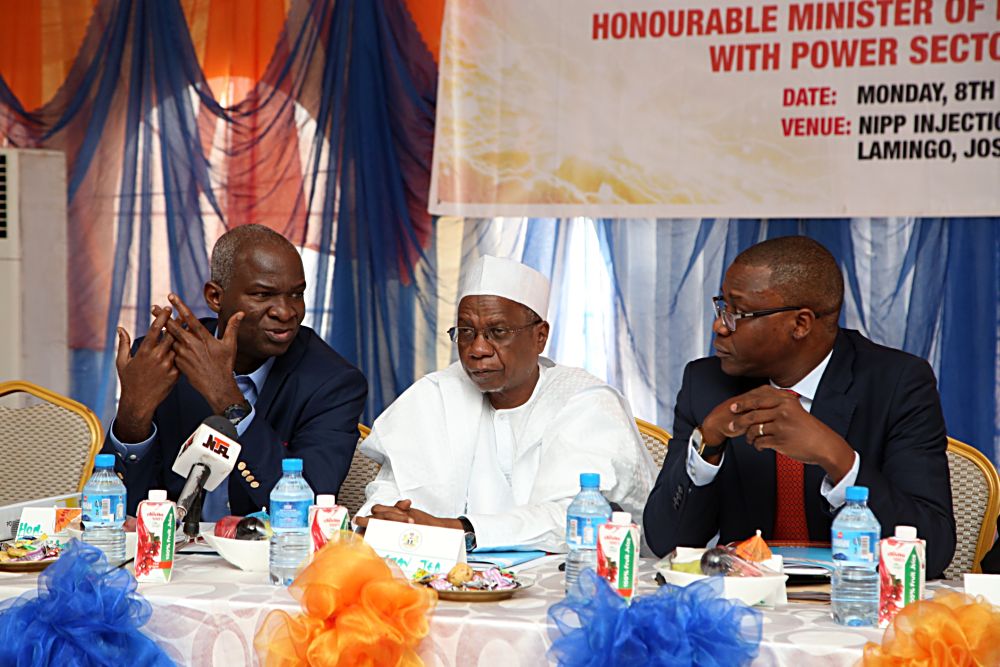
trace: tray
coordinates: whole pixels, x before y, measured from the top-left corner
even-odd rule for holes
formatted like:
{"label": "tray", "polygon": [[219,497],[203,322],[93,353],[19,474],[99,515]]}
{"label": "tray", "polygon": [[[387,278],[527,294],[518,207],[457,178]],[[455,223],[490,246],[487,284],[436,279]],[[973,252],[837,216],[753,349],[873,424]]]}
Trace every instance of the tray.
{"label": "tray", "polygon": [[[492,602],[505,600],[510,598],[515,594],[534,585],[534,580],[520,578],[515,580],[515,587],[501,590],[454,590],[436,591],[440,600],[459,602]],[[426,583],[421,582],[422,586],[433,588]]]}
{"label": "tray", "polygon": [[43,570],[51,564],[59,559],[47,559],[49,560],[13,562],[0,562],[0,572],[24,573],[39,572]]}

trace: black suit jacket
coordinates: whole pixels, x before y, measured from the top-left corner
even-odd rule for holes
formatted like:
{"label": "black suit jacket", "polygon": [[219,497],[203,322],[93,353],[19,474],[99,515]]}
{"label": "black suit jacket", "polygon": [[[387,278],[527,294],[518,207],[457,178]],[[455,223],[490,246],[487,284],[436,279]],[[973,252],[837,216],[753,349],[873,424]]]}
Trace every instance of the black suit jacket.
{"label": "black suit jacket", "polygon": [[[980,564],[983,573],[992,574],[1000,574],[1000,541],[998,539],[983,558]],[[998,520],[998,528],[1000,528],[1000,520]]]}
{"label": "black suit jacket", "polygon": [[[927,577],[939,576],[952,559],[956,542],[946,450],[946,430],[933,371],[924,360],[900,351],[878,345],[852,330],[841,329],[835,341],[832,357],[818,387],[810,413],[843,437],[861,456],[856,484],[869,488],[869,505],[881,523],[883,537],[893,534],[896,525],[913,525],[927,542]],[[644,511],[644,525],[648,545],[661,556],[679,546],[703,546],[719,531],[721,543],[745,539],[760,528],[766,540],[774,534],[776,489],[775,455],[771,449],[758,452],[741,437],[729,440],[721,467],[713,483],[698,488],[686,473],[687,444],[694,428],[720,403],[768,382],[764,379],[732,377],[722,372],[719,359],[711,356],[687,365],[675,407],[674,438]],[[819,491],[825,472],[817,465],[806,465],[804,478],[805,506],[810,540],[829,542],[833,512]]]}
{"label": "black suit jacket", "polygon": [[[230,508],[233,514],[244,515],[270,505],[269,494],[281,475],[282,460],[287,457],[303,458],[303,474],[315,493],[336,493],[348,472],[359,436],[357,426],[367,395],[367,383],[364,375],[330,347],[310,328],[303,326],[285,354],[277,358],[256,401],[254,420],[239,439],[242,449],[235,468],[228,478]],[[138,502],[146,498],[151,488],[166,488],[169,498],[176,500],[186,479],[170,470],[181,444],[212,411],[204,399],[182,375],[172,391],[156,410],[154,417],[158,435],[147,453],[139,460],[117,456],[117,468],[126,484],[128,513],[134,515]],[[201,321],[209,331],[215,331],[217,320],[209,318]],[[107,436],[102,452],[118,454]],[[135,342],[132,353],[142,343],[140,339]]]}

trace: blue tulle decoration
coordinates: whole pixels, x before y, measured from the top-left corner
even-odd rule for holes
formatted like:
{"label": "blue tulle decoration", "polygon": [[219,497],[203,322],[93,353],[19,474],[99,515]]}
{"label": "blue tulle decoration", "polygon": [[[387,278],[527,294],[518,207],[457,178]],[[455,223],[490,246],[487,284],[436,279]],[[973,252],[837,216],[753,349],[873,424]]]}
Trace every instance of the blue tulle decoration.
{"label": "blue tulle decoration", "polygon": [[711,577],[683,587],[664,585],[655,594],[636,597],[629,606],[611,587],[591,569],[583,571],[564,601],[556,604],[548,612],[554,626],[549,657],[564,667],[602,667],[616,665],[688,666],[728,666],[749,664],[757,655],[762,633],[762,614],[740,602],[722,599],[723,577]]}
{"label": "blue tulle decoration", "polygon": [[174,665],[161,648],[138,630],[151,616],[150,604],[136,592],[136,582],[129,572],[119,568],[110,569],[103,551],[72,539],[59,559],[40,574],[37,592],[28,593],[0,605],[0,665],[93,667],[111,665],[134,665],[165,667]]}

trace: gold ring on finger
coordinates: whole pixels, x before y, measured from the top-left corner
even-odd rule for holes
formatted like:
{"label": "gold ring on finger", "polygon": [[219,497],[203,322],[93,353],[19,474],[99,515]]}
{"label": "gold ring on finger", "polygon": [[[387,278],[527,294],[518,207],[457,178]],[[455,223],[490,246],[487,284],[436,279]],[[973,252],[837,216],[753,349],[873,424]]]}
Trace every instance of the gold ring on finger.
{"label": "gold ring on finger", "polygon": [[759,437],[763,437],[765,435],[764,432],[764,425],[765,424],[761,423],[758,425],[758,429]]}

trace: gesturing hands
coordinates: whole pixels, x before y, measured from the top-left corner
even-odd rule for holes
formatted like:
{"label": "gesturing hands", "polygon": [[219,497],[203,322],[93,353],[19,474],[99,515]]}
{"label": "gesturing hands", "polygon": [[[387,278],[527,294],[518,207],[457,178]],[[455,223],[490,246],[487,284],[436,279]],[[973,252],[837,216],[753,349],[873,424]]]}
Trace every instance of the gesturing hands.
{"label": "gesturing hands", "polygon": [[801,406],[797,394],[764,385],[726,401],[715,407],[702,424],[702,432],[708,443],[714,445],[728,438],[742,436],[759,451],[770,448],[802,463],[820,465],[835,484],[852,468],[854,461],[854,451],[844,439]]}
{"label": "gesturing hands", "polygon": [[226,407],[244,401],[243,395],[236,384],[233,373],[237,349],[237,335],[244,313],[239,311],[229,318],[222,340],[217,338],[207,330],[178,296],[172,293],[168,298],[178,312],[178,319],[168,319],[166,323],[167,330],[174,340],[173,347],[177,369],[186,376],[191,384],[207,401],[215,414],[221,414]]}
{"label": "gesturing hands", "polygon": [[121,386],[121,396],[114,426],[115,435],[121,442],[136,443],[148,438],[152,430],[152,419],[157,406],[168,396],[182,372],[191,384],[208,402],[214,413],[220,414],[229,406],[245,400],[234,379],[233,372],[237,349],[237,336],[244,313],[239,311],[230,317],[221,340],[207,330],[178,296],[172,294],[168,297],[179,317],[172,319],[172,307],[152,307],[153,322],[134,356],[130,355],[131,339],[125,328],[119,327],[116,365]]}

